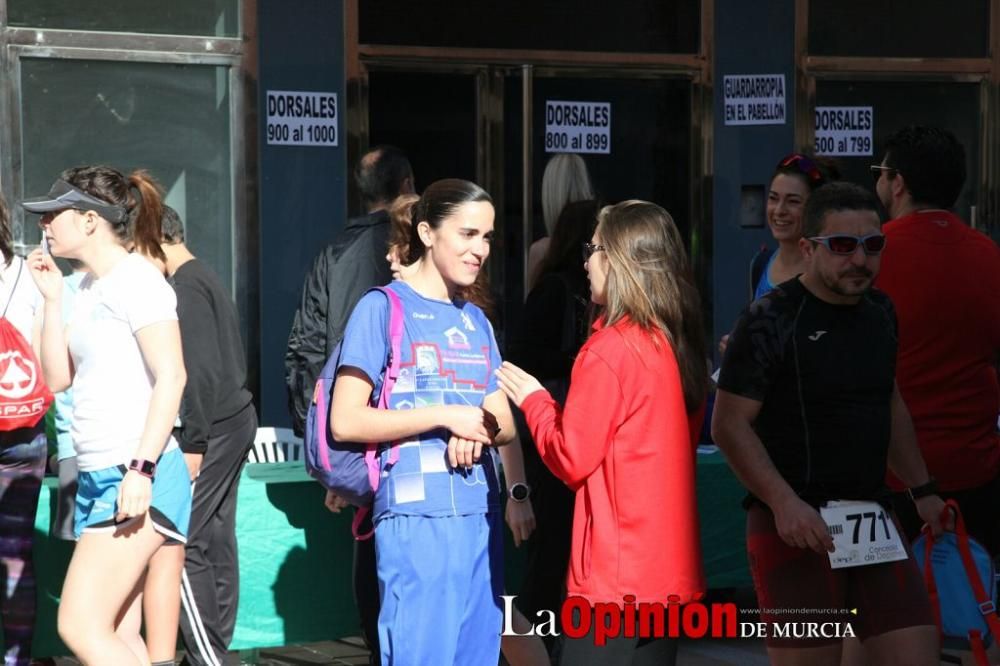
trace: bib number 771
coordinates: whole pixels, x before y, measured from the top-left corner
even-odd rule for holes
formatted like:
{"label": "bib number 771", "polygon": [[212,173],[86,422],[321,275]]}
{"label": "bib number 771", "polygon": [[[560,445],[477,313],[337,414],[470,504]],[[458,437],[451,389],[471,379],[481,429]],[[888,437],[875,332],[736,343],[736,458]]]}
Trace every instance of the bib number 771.
{"label": "bib number 771", "polygon": [[820,514],[826,523],[834,544],[834,551],[828,554],[832,568],[856,567],[906,559],[908,555],[894,523],[883,507],[874,502],[852,501],[833,501],[820,508]]}

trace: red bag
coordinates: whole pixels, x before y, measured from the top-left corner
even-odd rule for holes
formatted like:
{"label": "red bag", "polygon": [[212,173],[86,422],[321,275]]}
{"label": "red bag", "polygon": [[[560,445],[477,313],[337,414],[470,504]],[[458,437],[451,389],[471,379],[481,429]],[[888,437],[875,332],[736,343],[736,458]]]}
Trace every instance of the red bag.
{"label": "red bag", "polygon": [[44,416],[54,397],[43,379],[41,366],[30,344],[5,316],[16,289],[24,265],[22,261],[10,297],[0,317],[0,432],[33,427]]}

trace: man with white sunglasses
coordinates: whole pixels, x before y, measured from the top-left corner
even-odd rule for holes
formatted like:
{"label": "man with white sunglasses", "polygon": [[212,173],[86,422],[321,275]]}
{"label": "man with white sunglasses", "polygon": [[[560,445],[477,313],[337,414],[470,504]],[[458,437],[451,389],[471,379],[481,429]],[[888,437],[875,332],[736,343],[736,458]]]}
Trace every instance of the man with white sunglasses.
{"label": "man with white sunglasses", "polygon": [[[940,534],[943,504],[920,457],[909,416],[895,384],[896,320],[889,297],[871,288],[886,244],[873,195],[857,185],[838,181],[815,190],[806,204],[800,248],[806,260],[806,272],[781,284],[748,307],[732,333],[721,369],[711,434],[747,490],[747,549],[771,660],[773,664],[839,665],[844,636],[860,638],[871,663],[918,665],[938,664],[938,633],[923,581],[891,510],[885,479],[887,467],[905,481],[918,513]],[[810,623],[831,629],[825,635],[808,637],[777,630],[791,623]]]}

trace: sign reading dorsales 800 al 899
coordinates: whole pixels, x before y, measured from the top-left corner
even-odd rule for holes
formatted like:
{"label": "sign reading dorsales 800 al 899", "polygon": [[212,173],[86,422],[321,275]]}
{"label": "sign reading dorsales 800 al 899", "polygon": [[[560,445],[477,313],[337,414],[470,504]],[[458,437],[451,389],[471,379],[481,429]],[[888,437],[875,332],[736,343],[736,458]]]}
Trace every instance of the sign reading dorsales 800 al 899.
{"label": "sign reading dorsales 800 al 899", "polygon": [[611,154],[611,104],[603,102],[592,102],[547,100],[545,112],[545,153],[572,153]]}
{"label": "sign reading dorsales 800 al 899", "polygon": [[785,78],[783,74],[724,75],[724,103],[725,125],[757,125],[784,124],[786,120]]}
{"label": "sign reading dorsales 800 al 899", "polygon": [[266,114],[267,121],[266,134],[267,143],[271,145],[293,145],[334,147],[338,145],[338,105],[337,92],[270,91],[266,95],[267,99]]}

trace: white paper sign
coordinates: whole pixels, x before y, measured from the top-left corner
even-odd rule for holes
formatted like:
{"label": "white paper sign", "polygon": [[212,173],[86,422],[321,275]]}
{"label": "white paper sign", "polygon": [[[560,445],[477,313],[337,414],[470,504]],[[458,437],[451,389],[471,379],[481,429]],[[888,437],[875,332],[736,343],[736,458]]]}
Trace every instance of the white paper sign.
{"label": "white paper sign", "polygon": [[267,143],[271,145],[293,145],[334,147],[338,145],[338,120],[339,110],[337,93],[325,92],[270,91],[266,92],[266,116],[267,120],[266,135]]}
{"label": "white paper sign", "polygon": [[832,569],[845,568],[908,559],[907,553],[890,514],[877,503],[858,501],[833,501],[820,508],[820,513],[833,540],[835,550],[828,554]]}
{"label": "white paper sign", "polygon": [[724,75],[724,91],[725,125],[757,125],[784,124],[786,120],[786,111],[785,78],[783,74],[768,74],[764,75]]}
{"label": "white paper sign", "polygon": [[833,156],[873,156],[873,107],[816,107],[815,112],[815,154]]}
{"label": "white paper sign", "polygon": [[591,102],[547,100],[545,115],[545,153],[568,153],[611,154],[611,104],[604,102]]}

